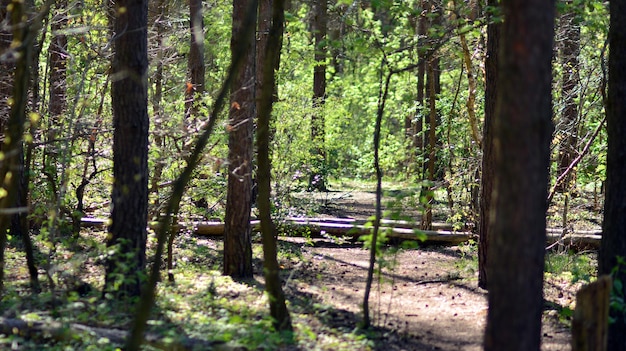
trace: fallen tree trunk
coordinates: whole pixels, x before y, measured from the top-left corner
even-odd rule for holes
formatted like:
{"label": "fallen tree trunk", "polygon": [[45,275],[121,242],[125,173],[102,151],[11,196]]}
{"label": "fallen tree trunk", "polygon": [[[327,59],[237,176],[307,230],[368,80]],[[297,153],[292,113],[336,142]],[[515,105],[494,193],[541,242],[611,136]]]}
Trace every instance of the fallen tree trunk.
{"label": "fallen tree trunk", "polygon": [[[17,335],[32,340],[53,340],[57,342],[61,342],[81,340],[87,336],[94,336],[99,339],[106,338],[113,344],[120,345],[124,345],[129,332],[123,330],[89,326],[75,323],[68,324],[55,321],[27,321],[20,319],[6,318],[0,317],[0,334],[9,335]],[[156,349],[165,350],[195,350],[200,349],[204,350],[223,351],[246,350],[220,341],[211,341],[183,336],[176,338],[165,338],[156,334],[148,333],[145,338],[145,343]]]}
{"label": "fallen tree trunk", "polygon": [[[293,232],[318,236],[326,234],[338,236],[349,236],[355,238],[364,235],[370,234],[372,228],[364,225],[357,225],[338,223],[282,221],[283,222],[277,222],[277,226],[281,232]],[[408,240],[419,240],[422,232],[426,242],[455,245],[469,240],[475,237],[473,233],[465,232],[439,231],[423,231],[415,229],[403,228],[381,227],[380,232],[386,233],[387,237]],[[193,225],[193,231],[196,235],[207,236],[219,236],[223,235],[224,223],[220,222],[198,222]],[[253,222],[253,230],[258,230],[258,223]]]}
{"label": "fallen tree trunk", "polygon": [[[286,217],[285,221],[301,223],[340,223],[358,225],[364,225],[369,221],[364,219],[344,218],[334,218],[302,217]],[[419,228],[421,224],[419,220],[415,222],[402,220],[381,219],[381,225],[389,227],[414,229]],[[431,227],[435,230],[448,230],[452,231],[454,229],[454,225],[450,223],[440,222],[433,222]]]}
{"label": "fallen tree trunk", "polygon": [[551,246],[560,241],[564,246],[571,246],[578,249],[599,249],[602,237],[601,235],[572,233],[563,235],[556,233],[547,233],[547,243]]}
{"label": "fallen tree trunk", "polygon": [[[280,231],[317,236],[327,234],[337,236],[347,236],[355,238],[371,233],[371,227],[364,225],[366,221],[346,218],[306,218],[290,217],[276,223]],[[387,233],[387,237],[408,240],[418,240],[420,232],[425,234],[426,242],[452,245],[456,245],[476,238],[476,235],[470,232],[457,232],[449,230],[419,230],[411,222],[401,221],[383,220],[381,230]],[[578,248],[590,248],[595,249],[599,248],[601,240],[601,231],[578,231],[562,235],[562,229],[556,229],[548,228],[547,233],[547,245],[560,242],[566,245]],[[177,224],[175,230],[186,228],[191,230],[193,234],[203,236],[222,236],[224,232],[224,223],[217,221],[209,221],[205,222],[184,222]],[[108,223],[108,219],[88,218],[82,218],[83,226],[94,227],[105,227]],[[253,230],[259,231],[259,221],[254,219],[251,223]],[[150,228],[154,229],[158,227],[159,222],[150,222]],[[440,223],[439,228],[448,228],[445,223]]]}

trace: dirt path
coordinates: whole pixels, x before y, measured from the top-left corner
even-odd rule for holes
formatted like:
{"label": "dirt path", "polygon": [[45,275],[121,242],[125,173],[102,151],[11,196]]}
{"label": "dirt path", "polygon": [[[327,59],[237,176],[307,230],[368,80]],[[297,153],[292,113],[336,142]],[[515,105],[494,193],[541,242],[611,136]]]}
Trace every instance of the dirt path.
{"label": "dirt path", "polygon": [[[370,304],[373,321],[385,337],[375,344],[377,350],[443,350],[447,351],[466,350],[482,350],[482,342],[487,313],[487,292],[477,287],[477,274],[475,270],[475,251],[471,252],[468,247],[430,247],[406,250],[401,250],[397,255],[387,254],[381,258],[390,264],[372,289]],[[297,245],[303,254],[303,262],[285,269],[291,273],[287,288],[287,294],[307,296],[332,309],[331,322],[339,326],[354,326],[361,318],[361,309],[370,251],[362,249],[360,244],[336,244],[329,240],[319,239],[307,242],[300,238],[284,238],[283,245]],[[362,218],[371,215],[373,194],[365,193],[340,194],[326,203],[327,214]],[[570,350],[570,329],[559,321],[557,311],[546,308],[543,319],[542,350]],[[577,287],[566,281],[558,281],[547,279],[545,292],[546,306],[571,306]]]}
{"label": "dirt path", "polygon": [[[373,323],[383,331],[385,336],[377,350],[482,350],[482,341],[487,311],[486,291],[477,288],[475,273],[468,267],[464,267],[461,250],[457,247],[434,248],[428,248],[402,251],[395,258],[397,263],[395,269],[386,271],[379,283],[373,287],[370,302]],[[305,262],[296,267],[286,267],[292,274],[287,286],[288,294],[309,296],[323,305],[333,306],[336,326],[358,322],[361,315],[360,307],[362,302],[369,252],[353,245],[336,246],[325,240],[316,240],[313,247],[305,245],[303,239],[287,238],[286,242],[302,246]],[[569,342],[570,334],[569,329],[558,321],[550,311],[545,311],[544,318],[542,350],[570,350]],[[555,293],[554,297],[567,300],[573,298],[573,292],[565,288]],[[386,257],[389,261],[395,257]]]}

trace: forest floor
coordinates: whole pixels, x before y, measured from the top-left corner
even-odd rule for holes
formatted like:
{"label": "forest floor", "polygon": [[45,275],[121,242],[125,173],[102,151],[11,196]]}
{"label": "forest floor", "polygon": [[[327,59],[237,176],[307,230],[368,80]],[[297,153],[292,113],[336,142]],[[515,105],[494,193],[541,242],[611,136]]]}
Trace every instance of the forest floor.
{"label": "forest floor", "polygon": [[[378,262],[383,265],[376,276],[369,301],[373,328],[365,331],[358,328],[363,316],[361,309],[370,254],[361,243],[329,236],[321,238],[279,236],[279,258],[295,332],[292,337],[268,332],[267,300],[264,294],[260,239],[255,235],[253,251],[255,275],[253,279],[237,281],[221,276],[222,240],[183,233],[176,241],[174,252],[177,262],[175,270],[176,284],[162,283],[150,332],[172,338],[187,337],[225,345],[225,350],[382,350],[387,351],[456,350],[481,350],[487,312],[486,291],[477,287],[476,243],[447,246],[420,245],[401,249],[394,243],[385,246]],[[83,252],[55,252],[66,262],[49,270],[58,287],[50,293],[29,295],[28,276],[21,253],[10,246],[7,253],[7,289],[0,306],[3,318],[83,324],[88,326],[122,331],[127,330],[132,318],[130,306],[101,302],[102,266],[102,245],[104,233],[90,230],[84,236]],[[561,253],[547,260],[550,268],[545,276],[542,350],[570,350],[570,320],[577,290],[595,273],[595,253]],[[319,194],[306,200],[319,205],[313,215],[365,219],[373,213],[374,194],[365,190]],[[115,350],[116,344],[92,331],[80,340],[63,341],[19,335],[0,335],[0,349],[29,350],[49,349]],[[593,228],[598,216],[579,210],[575,222],[585,228]],[[74,281],[87,281],[93,289],[84,294],[71,292]]]}
{"label": "forest floor", "polygon": [[[477,287],[477,270],[476,245],[471,243],[458,246],[422,246],[418,248],[397,250],[389,245],[380,259],[385,267],[376,277],[370,300],[373,322],[378,332],[374,350],[482,350],[482,343],[487,313],[487,292]],[[285,269],[292,272],[286,291],[293,296],[303,294],[327,306],[333,306],[329,324],[346,328],[356,325],[362,317],[361,307],[370,252],[363,249],[361,244],[352,244],[329,239],[304,240],[299,238],[282,238],[282,245],[298,245],[303,255],[303,261]],[[549,273],[546,276],[544,288],[544,306],[542,333],[542,350],[570,350],[570,317],[575,301],[575,293],[583,284],[570,272]],[[366,192],[337,193],[329,199],[328,195],[320,196],[325,215],[356,218],[366,218],[373,213],[374,194]],[[577,226],[581,225],[586,229],[593,226],[593,219],[591,224],[578,221]]]}

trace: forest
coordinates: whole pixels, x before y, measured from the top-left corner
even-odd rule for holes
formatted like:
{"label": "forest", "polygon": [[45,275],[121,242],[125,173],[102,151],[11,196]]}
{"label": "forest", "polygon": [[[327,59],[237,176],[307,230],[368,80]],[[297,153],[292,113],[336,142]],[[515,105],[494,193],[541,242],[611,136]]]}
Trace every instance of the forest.
{"label": "forest", "polygon": [[132,0],[0,0],[0,350],[512,350],[626,350],[626,69],[626,2],[589,0]]}

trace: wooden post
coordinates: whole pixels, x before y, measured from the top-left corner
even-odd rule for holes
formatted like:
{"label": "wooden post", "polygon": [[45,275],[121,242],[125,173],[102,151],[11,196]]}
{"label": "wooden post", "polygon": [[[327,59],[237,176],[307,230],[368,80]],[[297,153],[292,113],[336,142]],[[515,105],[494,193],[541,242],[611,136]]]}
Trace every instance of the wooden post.
{"label": "wooden post", "polygon": [[607,342],[608,322],[610,295],[612,284],[612,278],[607,275],[603,275],[594,282],[584,286],[577,292],[576,299],[576,307],[572,324],[572,351],[602,351],[606,350]]}

